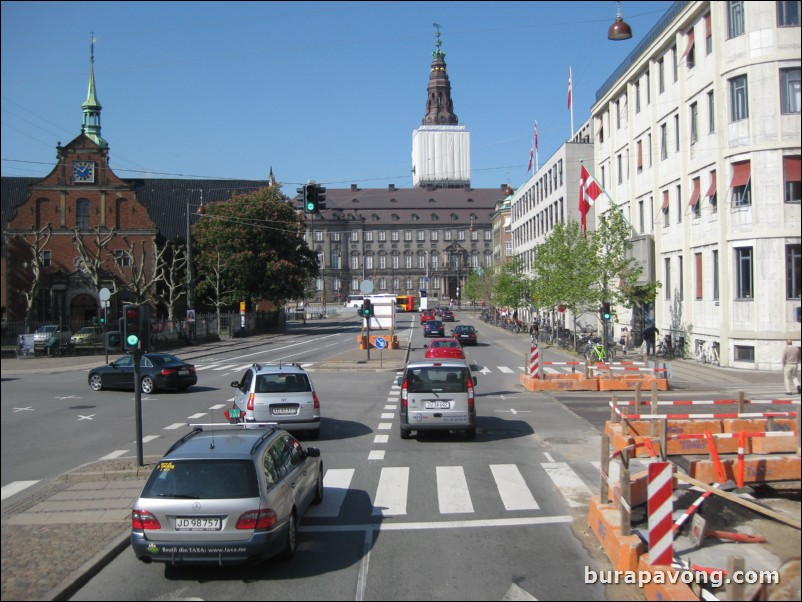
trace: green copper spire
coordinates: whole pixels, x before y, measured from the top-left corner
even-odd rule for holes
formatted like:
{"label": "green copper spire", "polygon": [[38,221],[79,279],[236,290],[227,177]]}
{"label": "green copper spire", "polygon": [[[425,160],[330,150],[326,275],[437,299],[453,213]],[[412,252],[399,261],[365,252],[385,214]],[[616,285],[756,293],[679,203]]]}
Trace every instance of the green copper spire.
{"label": "green copper spire", "polygon": [[109,145],[101,136],[100,115],[102,107],[97,99],[95,87],[94,72],[94,45],[95,39],[93,33],[90,42],[90,72],[88,92],[87,97],[82,105],[83,113],[83,117],[82,132],[103,148]]}
{"label": "green copper spire", "polygon": [[440,25],[436,23],[433,24],[436,30],[436,40],[435,45],[436,49],[432,53],[433,58],[438,59],[445,59],[445,52],[441,50],[440,29]]}

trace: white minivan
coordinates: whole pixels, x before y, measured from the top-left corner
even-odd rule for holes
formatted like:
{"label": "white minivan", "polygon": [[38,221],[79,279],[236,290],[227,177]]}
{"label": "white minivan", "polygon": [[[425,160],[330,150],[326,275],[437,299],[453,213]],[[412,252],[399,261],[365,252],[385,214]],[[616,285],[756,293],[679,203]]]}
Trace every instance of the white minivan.
{"label": "white minivan", "polygon": [[464,360],[420,360],[409,363],[397,382],[401,387],[399,408],[400,416],[400,438],[409,439],[412,430],[417,432],[435,430],[463,431],[468,439],[476,439],[476,420],[475,387],[477,380]]}

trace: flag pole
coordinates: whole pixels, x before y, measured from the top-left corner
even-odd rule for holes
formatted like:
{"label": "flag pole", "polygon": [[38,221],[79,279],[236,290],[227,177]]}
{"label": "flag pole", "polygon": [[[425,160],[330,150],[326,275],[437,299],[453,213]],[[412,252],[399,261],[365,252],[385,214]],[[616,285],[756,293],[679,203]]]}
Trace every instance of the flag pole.
{"label": "flag pole", "polygon": [[570,122],[570,132],[569,141],[573,138],[574,128],[573,107],[572,96],[573,98],[572,69],[569,65],[569,96]]}

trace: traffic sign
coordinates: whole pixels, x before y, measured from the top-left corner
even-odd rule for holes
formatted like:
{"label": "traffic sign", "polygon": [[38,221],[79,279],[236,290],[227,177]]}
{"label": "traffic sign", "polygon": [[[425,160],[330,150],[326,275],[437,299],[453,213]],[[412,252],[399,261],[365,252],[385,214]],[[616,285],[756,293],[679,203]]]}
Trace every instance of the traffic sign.
{"label": "traffic sign", "polygon": [[376,348],[381,349],[382,349],[386,348],[387,344],[386,340],[382,337],[377,337],[375,340],[375,344]]}

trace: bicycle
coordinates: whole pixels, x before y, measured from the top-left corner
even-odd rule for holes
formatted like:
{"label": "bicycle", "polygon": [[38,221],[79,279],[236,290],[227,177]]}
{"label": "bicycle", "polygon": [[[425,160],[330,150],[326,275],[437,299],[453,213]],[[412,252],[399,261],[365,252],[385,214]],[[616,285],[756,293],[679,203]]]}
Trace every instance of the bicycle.
{"label": "bicycle", "polygon": [[592,363],[606,363],[609,361],[614,361],[616,353],[614,348],[612,346],[606,350],[603,344],[596,342],[589,347],[585,354],[586,360]]}
{"label": "bicycle", "polygon": [[671,341],[670,336],[666,335],[660,342],[657,347],[656,354],[659,358],[660,357],[667,359],[674,359],[674,350]]}
{"label": "bicycle", "polygon": [[696,361],[717,366],[719,365],[719,359],[717,347],[717,343],[697,341],[695,357]]}

